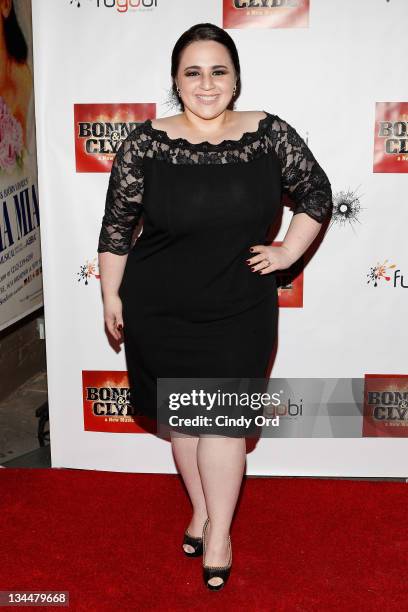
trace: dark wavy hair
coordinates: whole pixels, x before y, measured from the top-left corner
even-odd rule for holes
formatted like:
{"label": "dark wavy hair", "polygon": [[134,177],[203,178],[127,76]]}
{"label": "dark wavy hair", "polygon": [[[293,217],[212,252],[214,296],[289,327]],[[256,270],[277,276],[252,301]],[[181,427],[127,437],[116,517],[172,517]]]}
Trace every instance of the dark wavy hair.
{"label": "dark wavy hair", "polygon": [[229,53],[235,69],[237,80],[236,87],[236,91],[231,100],[229,107],[233,107],[235,101],[239,96],[241,89],[240,66],[238,52],[235,44],[232,38],[225,30],[214,24],[208,23],[201,23],[192,26],[180,36],[174,46],[171,57],[171,68],[172,86],[170,92],[170,99],[184,111],[184,105],[181,98],[178,94],[175,80],[178,70],[180,62],[180,58],[183,51],[190,43],[197,41],[208,40],[215,41],[225,46]]}
{"label": "dark wavy hair", "polygon": [[27,61],[28,53],[28,47],[22,31],[18,22],[13,4],[12,4],[9,16],[7,18],[3,18],[3,24],[5,40],[5,44],[8,55],[12,57],[16,61],[20,63]]}

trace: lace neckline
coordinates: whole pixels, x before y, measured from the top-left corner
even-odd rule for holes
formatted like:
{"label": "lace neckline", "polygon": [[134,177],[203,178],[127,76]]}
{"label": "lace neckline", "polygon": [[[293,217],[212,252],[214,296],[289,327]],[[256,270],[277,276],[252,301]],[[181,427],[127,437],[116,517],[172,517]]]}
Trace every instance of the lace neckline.
{"label": "lace neckline", "polygon": [[181,137],[171,138],[166,131],[152,126],[151,119],[146,119],[145,124],[151,133],[156,135],[161,140],[172,146],[183,146],[192,149],[212,149],[216,150],[236,147],[240,145],[250,144],[252,141],[257,139],[264,128],[268,124],[271,114],[264,110],[265,116],[258,121],[258,128],[254,131],[245,131],[239,139],[227,139],[223,140],[218,143],[212,143],[208,141],[204,141],[197,143],[192,143],[186,139]]}

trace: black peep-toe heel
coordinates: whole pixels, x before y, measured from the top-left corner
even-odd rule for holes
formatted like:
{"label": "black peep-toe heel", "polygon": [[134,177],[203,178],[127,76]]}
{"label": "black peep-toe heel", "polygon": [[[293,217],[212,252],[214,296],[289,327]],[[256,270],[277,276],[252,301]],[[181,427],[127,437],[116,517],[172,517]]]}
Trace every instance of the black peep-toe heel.
{"label": "black peep-toe heel", "polygon": [[[206,531],[209,523],[209,519],[207,519],[203,529],[203,576],[206,586],[211,590],[219,590],[225,586],[230,574],[232,563],[232,549],[230,536],[228,536],[228,544],[229,552],[227,565],[223,566],[209,566],[205,564],[205,550],[206,546],[205,541]],[[214,585],[209,582],[214,577],[224,580],[220,584]]]}
{"label": "black peep-toe heel", "polygon": [[[203,550],[202,537],[198,536],[199,537],[191,536],[187,529],[184,534],[182,545],[183,552],[189,557],[198,557],[203,554]],[[184,545],[190,545],[194,550],[194,552],[190,552],[185,550]]]}

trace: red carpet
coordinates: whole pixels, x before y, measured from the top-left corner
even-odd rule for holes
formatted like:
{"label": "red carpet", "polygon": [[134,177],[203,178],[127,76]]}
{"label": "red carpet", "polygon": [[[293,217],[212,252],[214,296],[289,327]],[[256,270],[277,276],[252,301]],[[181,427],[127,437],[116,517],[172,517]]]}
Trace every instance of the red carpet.
{"label": "red carpet", "polygon": [[232,527],[233,567],[229,583],[222,592],[208,592],[201,579],[201,559],[187,559],[181,551],[181,535],[189,519],[189,505],[178,476],[103,472],[61,469],[7,469],[0,469],[1,551],[0,590],[65,590],[70,592],[70,611],[183,610],[227,610],[288,612],[301,611],[343,611],[406,610],[406,565],[408,557],[407,515],[408,485],[397,482],[373,482],[296,478],[250,478],[245,481],[237,515]]}

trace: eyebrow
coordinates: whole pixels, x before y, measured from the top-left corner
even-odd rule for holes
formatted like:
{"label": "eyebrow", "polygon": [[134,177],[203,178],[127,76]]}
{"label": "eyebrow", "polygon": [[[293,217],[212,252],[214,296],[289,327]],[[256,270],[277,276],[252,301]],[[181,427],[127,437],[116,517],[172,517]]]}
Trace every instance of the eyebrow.
{"label": "eyebrow", "polygon": [[[191,69],[200,69],[201,67],[202,66],[194,65],[193,66],[189,66],[184,69],[184,70]],[[216,65],[212,66],[213,69],[218,68],[225,68],[227,69],[228,67],[224,65]]]}

